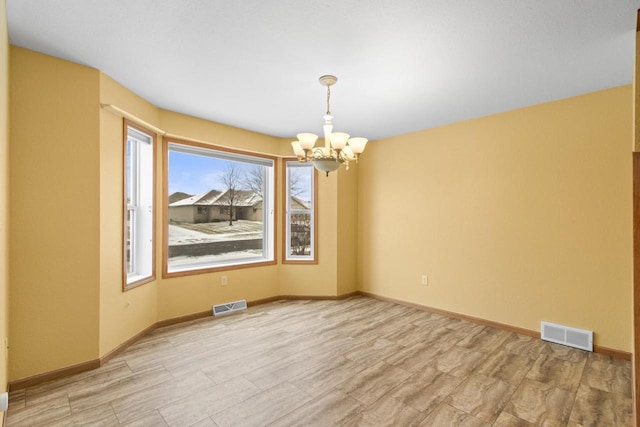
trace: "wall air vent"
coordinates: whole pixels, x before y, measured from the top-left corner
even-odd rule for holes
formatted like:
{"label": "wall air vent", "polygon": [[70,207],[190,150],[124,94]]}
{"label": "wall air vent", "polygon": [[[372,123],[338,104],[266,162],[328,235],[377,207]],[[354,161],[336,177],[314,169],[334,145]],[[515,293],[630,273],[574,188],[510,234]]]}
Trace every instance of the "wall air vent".
{"label": "wall air vent", "polygon": [[581,349],[589,351],[593,351],[593,331],[588,331],[542,321],[541,324],[541,336],[542,340],[548,341]]}
{"label": "wall air vent", "polygon": [[246,300],[240,300],[238,301],[216,305],[213,306],[213,315],[216,316],[222,315],[238,311],[247,309],[247,305]]}

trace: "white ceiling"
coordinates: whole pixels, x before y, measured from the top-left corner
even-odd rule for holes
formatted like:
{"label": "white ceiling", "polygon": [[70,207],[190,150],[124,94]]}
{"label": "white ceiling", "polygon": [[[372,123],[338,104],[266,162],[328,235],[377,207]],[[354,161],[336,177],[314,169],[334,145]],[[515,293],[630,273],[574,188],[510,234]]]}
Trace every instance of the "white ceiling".
{"label": "white ceiling", "polygon": [[291,137],[300,132],[321,133],[326,91],[316,80],[323,74],[335,74],[340,81],[331,89],[335,130],[377,139],[630,83],[633,75],[636,16],[639,0],[217,0],[6,0],[10,43],[100,69],[158,107],[279,137]]}

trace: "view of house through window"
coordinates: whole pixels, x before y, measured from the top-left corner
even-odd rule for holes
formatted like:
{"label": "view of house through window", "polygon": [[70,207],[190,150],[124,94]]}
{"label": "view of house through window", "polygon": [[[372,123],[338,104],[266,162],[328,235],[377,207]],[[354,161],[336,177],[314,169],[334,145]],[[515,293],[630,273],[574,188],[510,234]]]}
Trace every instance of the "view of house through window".
{"label": "view of house through window", "polygon": [[129,123],[127,127],[125,146],[125,195],[126,199],[125,208],[124,247],[125,289],[136,284],[145,283],[153,278],[154,267],[154,201],[154,136],[145,132]]}
{"label": "view of house through window", "polygon": [[230,152],[182,142],[170,142],[168,146],[167,269],[168,273],[268,261],[274,260],[273,242],[274,159],[236,152]]}
{"label": "view of house through window", "polygon": [[285,185],[286,191],[286,210],[285,239],[286,243],[285,252],[285,261],[313,261],[315,257],[315,208],[314,193],[315,171],[311,163],[301,163],[297,161],[285,161],[286,179]]}

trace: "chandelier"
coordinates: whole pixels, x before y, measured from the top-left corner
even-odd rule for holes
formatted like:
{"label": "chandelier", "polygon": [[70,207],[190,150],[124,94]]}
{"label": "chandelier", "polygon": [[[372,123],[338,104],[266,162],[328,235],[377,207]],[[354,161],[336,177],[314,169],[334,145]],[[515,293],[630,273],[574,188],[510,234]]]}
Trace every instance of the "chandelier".
{"label": "chandelier", "polygon": [[349,133],[333,132],[332,116],[330,110],[330,89],[337,81],[337,77],[330,75],[324,75],[319,78],[320,84],[327,87],[327,109],[324,117],[324,147],[314,147],[318,136],[311,133],[303,133],[297,134],[298,140],[291,143],[295,154],[300,162],[312,162],[315,168],[328,176],[330,172],[336,171],[343,163],[349,170],[349,162],[354,160],[357,164],[360,155],[364,150],[368,139],[360,137],[350,137]]}

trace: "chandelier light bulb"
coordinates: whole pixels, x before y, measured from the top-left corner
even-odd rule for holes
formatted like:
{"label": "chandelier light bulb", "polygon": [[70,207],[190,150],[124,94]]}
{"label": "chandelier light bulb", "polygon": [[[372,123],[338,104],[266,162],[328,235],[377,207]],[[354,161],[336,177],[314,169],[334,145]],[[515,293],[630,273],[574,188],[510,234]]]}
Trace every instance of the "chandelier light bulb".
{"label": "chandelier light bulb", "polygon": [[361,154],[364,151],[366,144],[369,141],[365,138],[359,137],[356,137],[349,139],[349,146],[350,146],[353,153],[357,155]]}
{"label": "chandelier light bulb", "polygon": [[330,138],[331,146],[336,150],[342,150],[346,145],[350,135],[346,133],[338,132],[333,132],[335,133],[331,133]]}
{"label": "chandelier light bulb", "polygon": [[311,150],[315,144],[316,141],[318,137],[317,135],[310,133],[299,133],[301,134],[297,134],[297,137],[303,150]]}
{"label": "chandelier light bulb", "polygon": [[291,143],[292,147],[296,156],[300,158],[305,156],[305,152],[300,143],[300,141],[294,141],[292,142]]}

